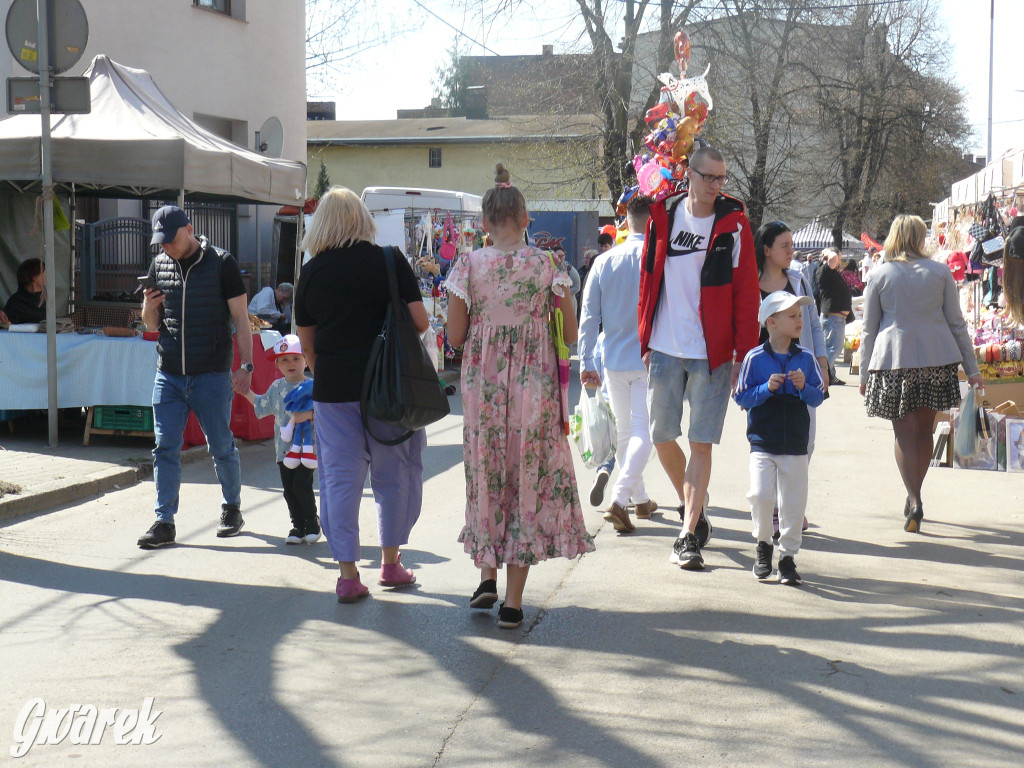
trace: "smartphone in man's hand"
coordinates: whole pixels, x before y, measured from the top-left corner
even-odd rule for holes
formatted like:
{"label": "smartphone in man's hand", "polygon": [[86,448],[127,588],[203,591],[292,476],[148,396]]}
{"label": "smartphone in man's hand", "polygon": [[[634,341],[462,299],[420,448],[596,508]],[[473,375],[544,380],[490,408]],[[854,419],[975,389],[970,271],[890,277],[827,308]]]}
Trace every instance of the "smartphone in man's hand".
{"label": "smartphone in man's hand", "polygon": [[[142,289],[158,290],[157,280],[149,275],[139,276],[137,279]],[[138,292],[138,288],[136,292]]]}

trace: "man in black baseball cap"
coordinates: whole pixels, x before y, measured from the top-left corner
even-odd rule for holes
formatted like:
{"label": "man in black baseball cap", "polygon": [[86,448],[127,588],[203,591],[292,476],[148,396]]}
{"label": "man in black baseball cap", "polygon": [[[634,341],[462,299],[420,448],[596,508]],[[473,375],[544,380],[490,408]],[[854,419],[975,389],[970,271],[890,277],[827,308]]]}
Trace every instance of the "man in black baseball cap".
{"label": "man in black baseball cap", "polygon": [[[174,517],[178,509],[181,474],[180,452],[189,412],[194,412],[206,436],[209,452],[213,457],[223,496],[218,537],[236,536],[244,524],[240,509],[240,463],[230,426],[233,388],[248,392],[253,368],[253,345],[248,318],[246,290],[238,263],[231,254],[209,244],[205,237],[196,238],[191,220],[181,208],[168,204],[154,213],[152,244],[162,247],[148,270],[157,287],[145,289],[141,316],[148,330],[159,331],[158,361],[153,398],[153,409],[156,444],[153,452],[156,493],[156,521],[137,542],[142,549],[152,549],[175,543]],[[240,361],[239,369],[231,373],[234,351],[232,324],[235,328]]]}

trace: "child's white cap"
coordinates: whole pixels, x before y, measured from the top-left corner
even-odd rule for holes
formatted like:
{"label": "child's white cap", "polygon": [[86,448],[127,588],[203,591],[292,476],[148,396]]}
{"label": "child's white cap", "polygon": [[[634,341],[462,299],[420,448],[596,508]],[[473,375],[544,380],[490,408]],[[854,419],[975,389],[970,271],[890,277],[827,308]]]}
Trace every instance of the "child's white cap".
{"label": "child's white cap", "polygon": [[760,305],[758,315],[758,320],[760,325],[764,325],[767,319],[772,315],[790,308],[795,305],[802,306],[807,306],[811,304],[813,300],[807,296],[797,296],[783,290],[779,290],[772,293],[763,299]]}
{"label": "child's white cap", "polygon": [[285,355],[299,355],[304,356],[301,345],[300,339],[296,335],[290,334],[286,334],[267,351],[267,358],[272,361]]}

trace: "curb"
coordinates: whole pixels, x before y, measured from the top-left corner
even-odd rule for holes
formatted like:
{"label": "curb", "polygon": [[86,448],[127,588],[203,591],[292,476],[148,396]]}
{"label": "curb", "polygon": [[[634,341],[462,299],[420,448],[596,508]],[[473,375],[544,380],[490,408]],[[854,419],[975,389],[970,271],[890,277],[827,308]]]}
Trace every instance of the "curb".
{"label": "curb", "polygon": [[[153,472],[152,460],[130,466],[113,466],[108,469],[79,478],[55,481],[26,489],[17,494],[8,494],[0,498],[0,522],[41,512],[46,512],[71,503],[99,496],[109,491],[124,489],[152,476]],[[181,464],[189,464],[208,456],[205,444],[187,449],[181,453]]]}

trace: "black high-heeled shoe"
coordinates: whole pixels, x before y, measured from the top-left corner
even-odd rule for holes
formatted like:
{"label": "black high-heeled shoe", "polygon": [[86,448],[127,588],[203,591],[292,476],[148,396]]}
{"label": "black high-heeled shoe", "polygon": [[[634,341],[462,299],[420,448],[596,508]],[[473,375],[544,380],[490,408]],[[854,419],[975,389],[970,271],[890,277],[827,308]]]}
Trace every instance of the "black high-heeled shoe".
{"label": "black high-heeled shoe", "polygon": [[923,517],[923,505],[919,504],[910,507],[905,524],[904,531],[914,533],[920,532],[920,528]]}

